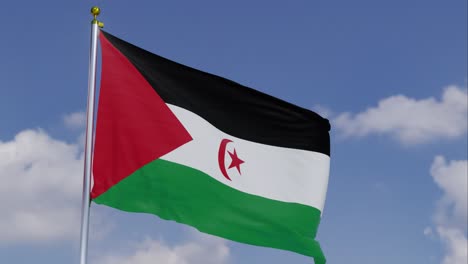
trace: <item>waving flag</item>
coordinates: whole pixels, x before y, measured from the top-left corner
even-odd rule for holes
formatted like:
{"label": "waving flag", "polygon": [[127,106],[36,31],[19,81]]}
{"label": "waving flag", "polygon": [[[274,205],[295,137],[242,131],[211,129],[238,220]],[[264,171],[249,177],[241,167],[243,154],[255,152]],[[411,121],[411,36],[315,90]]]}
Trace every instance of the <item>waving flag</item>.
{"label": "waving flag", "polygon": [[326,262],[318,243],[315,238],[326,196],[330,161],[329,122],[315,113],[223,78],[194,69],[163,58],[101,31],[100,35],[103,63],[97,121],[93,168],[94,185],[91,196],[95,202],[130,212],[142,212],[154,214],[163,219],[172,220],[192,226],[203,232],[244,243],[287,250],[314,257],[317,264]]}

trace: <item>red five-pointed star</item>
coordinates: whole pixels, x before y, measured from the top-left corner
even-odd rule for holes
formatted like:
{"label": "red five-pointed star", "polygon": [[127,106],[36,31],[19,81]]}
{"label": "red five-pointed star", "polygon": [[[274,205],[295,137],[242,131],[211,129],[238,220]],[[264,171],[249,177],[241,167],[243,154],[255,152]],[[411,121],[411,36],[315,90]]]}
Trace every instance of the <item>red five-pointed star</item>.
{"label": "red five-pointed star", "polygon": [[244,161],[240,159],[237,155],[235,148],[233,153],[232,154],[229,150],[228,152],[231,158],[231,163],[228,168],[229,169],[234,167],[238,170],[239,174],[241,174],[240,165],[244,163]]}

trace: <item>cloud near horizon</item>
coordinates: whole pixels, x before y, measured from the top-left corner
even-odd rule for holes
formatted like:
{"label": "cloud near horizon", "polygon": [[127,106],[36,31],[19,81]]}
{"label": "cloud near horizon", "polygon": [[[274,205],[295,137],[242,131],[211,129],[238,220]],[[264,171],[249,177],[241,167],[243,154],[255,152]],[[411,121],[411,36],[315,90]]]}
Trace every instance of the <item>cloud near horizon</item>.
{"label": "cloud near horizon", "polygon": [[0,188],[0,210],[2,214],[0,218],[0,243],[39,242],[67,239],[78,236],[77,226],[79,226],[80,212],[79,208],[82,182],[83,160],[82,154],[77,144],[71,144],[52,138],[41,129],[20,131],[11,141],[4,142],[0,141],[0,179],[1,183]]}
{"label": "cloud near horizon", "polygon": [[468,220],[467,214],[468,206],[467,196],[468,182],[468,160],[460,160],[447,162],[443,156],[436,156],[432,164],[430,171],[432,178],[439,188],[444,192],[437,204],[434,215],[435,231],[445,247],[445,256],[441,264],[464,264],[468,263],[468,242],[467,238]]}
{"label": "cloud near horizon", "polygon": [[106,256],[102,257],[94,262],[96,264],[151,264],[155,263],[174,264],[227,264],[229,260],[230,251],[224,239],[198,233],[191,239],[178,245],[170,246],[162,241],[158,240],[147,239],[133,246],[133,251],[129,254],[124,254],[113,252]]}
{"label": "cloud near horizon", "polygon": [[404,144],[418,144],[428,142],[439,139],[449,139],[461,137],[466,134],[468,127],[468,102],[467,89],[453,85],[444,89],[440,100],[431,97],[418,100],[402,95],[396,95],[380,100],[376,107],[371,107],[361,112],[353,114],[348,112],[340,114],[332,120],[333,124],[340,132],[344,137],[360,137],[372,134],[384,134],[391,135]]}

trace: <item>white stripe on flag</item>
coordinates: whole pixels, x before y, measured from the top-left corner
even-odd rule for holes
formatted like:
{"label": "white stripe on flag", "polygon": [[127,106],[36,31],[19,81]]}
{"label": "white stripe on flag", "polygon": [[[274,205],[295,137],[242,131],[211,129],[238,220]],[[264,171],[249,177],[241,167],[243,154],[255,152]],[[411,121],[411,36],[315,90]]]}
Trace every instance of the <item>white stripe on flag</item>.
{"label": "white stripe on flag", "polygon": [[[280,201],[298,203],[314,207],[322,211],[325,200],[329,174],[330,158],[324,154],[316,152],[267,145],[237,138],[221,131],[196,114],[177,106],[167,104],[191,135],[194,140],[160,158],[197,169],[209,175],[220,182],[240,191],[259,196]],[[222,139],[228,139],[233,142],[227,144],[227,151],[233,152],[234,147],[239,158],[246,162],[240,165],[241,173],[240,175],[235,167],[228,169],[232,159],[229,154],[225,153],[225,168],[231,181],[224,177],[218,162],[218,153]]]}

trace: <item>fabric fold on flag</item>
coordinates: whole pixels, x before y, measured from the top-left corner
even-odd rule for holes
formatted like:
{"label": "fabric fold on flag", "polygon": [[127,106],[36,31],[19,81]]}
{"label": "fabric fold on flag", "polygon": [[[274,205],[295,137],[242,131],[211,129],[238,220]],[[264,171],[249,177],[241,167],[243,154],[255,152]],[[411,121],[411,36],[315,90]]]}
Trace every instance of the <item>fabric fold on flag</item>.
{"label": "fabric fold on flag", "polygon": [[313,257],[318,264],[325,264],[325,258],[319,244],[315,239],[326,197],[330,163],[329,121],[308,110],[218,76],[194,69],[153,54],[101,30],[102,69],[93,164],[94,185],[91,195],[94,202],[110,206],[124,211],[150,213],[167,220],[171,220],[192,226],[203,232],[243,243],[292,251]]}

